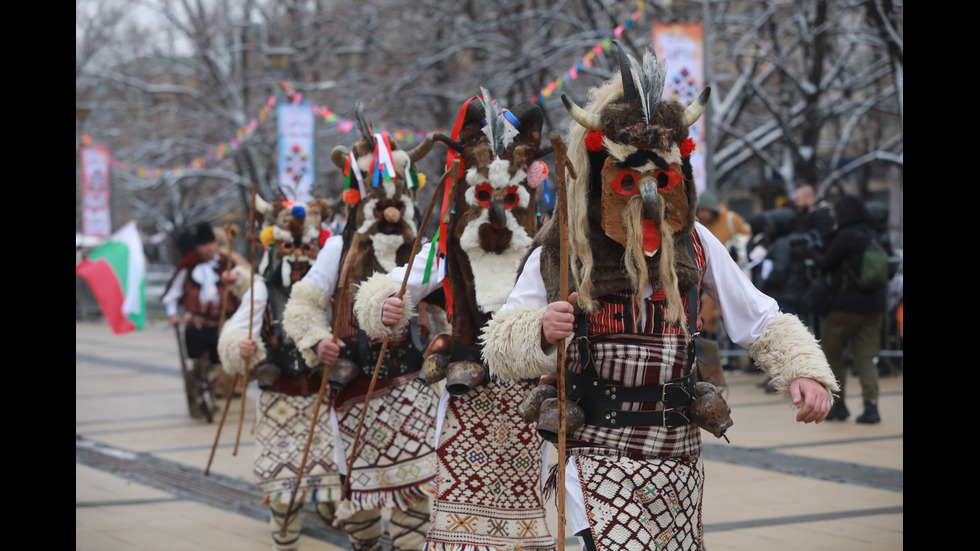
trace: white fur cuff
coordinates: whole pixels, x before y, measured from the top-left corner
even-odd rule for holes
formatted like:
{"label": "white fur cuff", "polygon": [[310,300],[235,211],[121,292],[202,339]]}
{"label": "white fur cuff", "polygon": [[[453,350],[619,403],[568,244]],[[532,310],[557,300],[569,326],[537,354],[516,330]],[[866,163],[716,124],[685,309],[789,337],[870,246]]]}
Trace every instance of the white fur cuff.
{"label": "white fur cuff", "polygon": [[236,264],[231,270],[232,272],[237,274],[238,277],[233,281],[228,283],[228,290],[236,296],[240,298],[243,297],[250,287],[252,283],[252,272],[248,265]]}
{"label": "white fur cuff", "polygon": [[[245,376],[246,361],[241,356],[239,345],[248,338],[247,332],[237,329],[227,329],[222,331],[218,343],[218,352],[222,367],[225,372],[232,375],[237,374]],[[249,367],[253,367],[258,361],[265,357],[266,353],[266,349],[264,344],[260,339],[256,339],[257,348]]]}
{"label": "white fur cuff", "polygon": [[321,339],[332,338],[332,331],[328,324],[327,313],[332,301],[331,297],[310,282],[300,281],[293,285],[288,302],[284,308],[282,326],[287,335],[294,340],[306,363],[312,367],[318,366],[320,362],[313,348]]}
{"label": "white fur cuff", "polygon": [[545,307],[529,305],[498,312],[485,327],[481,336],[483,358],[491,374],[502,379],[527,378],[535,378],[557,371],[557,351],[553,348],[550,353],[545,353],[541,347],[541,332]]}
{"label": "white fur cuff", "polygon": [[750,353],[755,362],[772,377],[772,383],[783,398],[790,398],[789,386],[792,381],[799,377],[808,377],[822,384],[832,396],[840,390],[836,379],[817,340],[805,325],[794,315],[784,313],[775,318],[767,327],[762,337],[751,346]]}
{"label": "white fur cuff", "polygon": [[360,327],[372,338],[382,338],[393,332],[407,327],[414,313],[415,305],[407,290],[402,299],[406,302],[402,317],[394,327],[385,326],[382,322],[382,311],[385,300],[399,291],[401,285],[385,273],[377,272],[360,284],[356,293],[353,308]]}

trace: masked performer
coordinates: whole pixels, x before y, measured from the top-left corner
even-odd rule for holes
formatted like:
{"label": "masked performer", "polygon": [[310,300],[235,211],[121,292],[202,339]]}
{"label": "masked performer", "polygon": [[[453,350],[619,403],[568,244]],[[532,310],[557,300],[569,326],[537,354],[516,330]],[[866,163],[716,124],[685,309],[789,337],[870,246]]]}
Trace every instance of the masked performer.
{"label": "masked performer", "polygon": [[[299,550],[303,503],[313,502],[318,513],[328,522],[333,522],[333,512],[340,493],[339,471],[334,460],[334,437],[329,415],[319,414],[296,500],[292,498],[313,419],[322,373],[308,365],[293,341],[282,330],[283,311],[293,285],[308,272],[329,232],[322,225],[331,220],[333,210],[327,201],[318,198],[308,204],[279,201],[270,204],[257,197],[256,210],[272,220],[261,232],[260,239],[265,250],[258,270],[261,275],[243,295],[242,304],[225,324],[219,337],[218,350],[226,373],[255,378],[261,391],[257,406],[255,435],[258,446],[252,468],[264,500],[269,506],[273,549],[277,551]],[[245,270],[237,279],[246,290],[253,278],[246,266],[237,266],[236,270]],[[283,535],[282,523],[288,516],[288,527]],[[288,513],[290,500],[294,506]]]}
{"label": "masked performer", "polygon": [[224,307],[227,316],[236,310],[241,297],[233,291],[225,292],[226,285],[234,285],[237,272],[231,269],[235,260],[219,250],[218,238],[210,224],[203,222],[182,237],[185,254],[178,263],[161,296],[171,325],[180,331],[183,324],[182,344],[192,365],[183,366],[189,411],[192,417],[212,421],[217,408],[215,398],[224,396],[233,391],[224,379],[217,349],[218,329]]}
{"label": "masked performer", "polygon": [[[583,538],[586,549],[606,550],[639,549],[703,550],[701,518],[703,468],[700,426],[721,437],[731,422],[724,400],[709,384],[695,382],[694,353],[700,322],[698,311],[699,287],[721,307],[733,341],[749,349],[754,361],[772,375],[777,389],[799,408],[795,419],[805,423],[824,420],[838,385],[815,338],[796,316],[781,313],[775,301],[755,290],[718,239],[695,220],[696,192],[689,156],[693,149],[688,128],[705,111],[708,89],[689,106],[661,100],[666,68],[649,47],[641,63],[620,51],[620,73],[592,91],[585,109],[562,96],[574,121],[567,132],[568,157],[577,176],[568,182],[568,236],[559,235],[557,223],[545,225],[536,237],[511,296],[483,332],[484,356],[492,374],[504,378],[527,378],[556,372],[556,343],[567,342],[564,371],[567,406],[577,405],[585,418],[583,424],[568,423],[564,486],[570,528]],[[570,295],[563,301],[560,292],[560,239],[568,238]]]}
{"label": "masked performer", "polygon": [[[342,522],[355,551],[378,549],[383,532],[382,509],[390,512],[389,534],[396,550],[420,550],[427,529],[431,495],[434,490],[436,473],[435,425],[438,403],[438,392],[418,380],[424,346],[414,338],[414,325],[390,337],[363,423],[363,435],[356,435],[383,341],[366,336],[352,310],[354,289],[373,273],[391,271],[411,254],[417,231],[417,212],[411,192],[416,188],[417,177],[413,165],[432,149],[431,136],[407,153],[387,133],[373,133],[358,109],[359,128],[364,136],[349,150],[343,146],[335,147],[330,157],[346,176],[348,188],[343,198],[351,208],[345,232],[328,239],[309,273],[295,285],[285,310],[283,326],[309,365],[331,365],[331,403],[339,423],[338,463],[345,472],[348,458],[353,457],[349,486],[351,495],[338,505],[337,518]],[[340,281],[342,267],[349,259],[348,281]],[[334,337],[335,316],[342,316],[336,343]],[[343,308],[334,308],[344,292]],[[352,449],[357,438],[358,450]]]}
{"label": "masked performer", "polygon": [[526,101],[508,112],[495,103],[484,88],[482,95],[469,99],[462,108],[451,141],[450,158],[460,159],[465,178],[447,188],[440,239],[423,247],[413,263],[403,298],[395,296],[405,278],[405,265],[387,274],[376,274],[361,286],[354,307],[367,333],[377,336],[407,326],[417,297],[423,297],[447,284],[453,335],[439,335],[429,347],[421,377],[430,385],[445,378],[445,388],[440,406],[439,480],[426,547],[428,551],[507,549],[554,549],[555,543],[548,530],[542,492],[546,448],[533,423],[527,424],[518,409],[538,380],[498,380],[487,377],[478,340],[480,330],[504,302],[515,282],[518,266],[539,227],[536,205],[537,190],[548,171],[539,159],[551,151],[540,149],[543,114],[538,106]]}

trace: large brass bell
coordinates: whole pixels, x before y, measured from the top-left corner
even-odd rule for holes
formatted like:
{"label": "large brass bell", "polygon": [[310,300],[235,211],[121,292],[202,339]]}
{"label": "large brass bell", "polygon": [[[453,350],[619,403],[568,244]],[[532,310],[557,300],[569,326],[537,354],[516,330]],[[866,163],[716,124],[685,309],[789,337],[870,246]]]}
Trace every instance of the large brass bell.
{"label": "large brass bell", "polygon": [[487,380],[488,376],[486,368],[480,363],[467,360],[449,363],[446,378],[446,390],[453,396],[461,396],[483,383]]}
{"label": "large brass bell", "polygon": [[690,409],[692,421],[698,426],[719,438],[725,437],[725,433],[733,424],[730,414],[731,410],[720,391],[715,385],[703,381],[695,384],[694,393],[695,397]]}
{"label": "large brass bell", "polygon": [[425,358],[421,367],[418,378],[423,383],[429,385],[436,383],[446,377],[449,360],[448,356],[440,353],[433,353]]}
{"label": "large brass bell", "polygon": [[338,358],[331,367],[328,377],[328,382],[332,388],[338,390],[342,389],[356,378],[361,371],[354,362],[348,359]]}
{"label": "large brass bell", "polygon": [[[540,406],[540,412],[538,417],[537,428],[539,434],[545,440],[554,444],[558,444],[559,418],[559,410],[558,397],[545,399]],[[565,409],[565,432],[566,436],[571,434],[583,425],[585,420],[585,413],[577,403],[566,400]]]}
{"label": "large brass bell", "polygon": [[449,356],[452,348],[452,336],[445,333],[440,333],[432,338],[428,344],[423,354],[423,358],[427,358],[433,354],[440,354],[445,356]]}
{"label": "large brass bell", "polygon": [[540,384],[527,394],[524,401],[518,407],[518,412],[527,424],[532,424],[538,422],[541,406],[544,401],[549,398],[556,398],[558,394],[557,387],[547,384]]}
{"label": "large brass bell", "polygon": [[271,362],[262,362],[257,365],[254,371],[254,377],[259,388],[263,390],[267,390],[272,389],[278,380],[281,372],[280,368]]}

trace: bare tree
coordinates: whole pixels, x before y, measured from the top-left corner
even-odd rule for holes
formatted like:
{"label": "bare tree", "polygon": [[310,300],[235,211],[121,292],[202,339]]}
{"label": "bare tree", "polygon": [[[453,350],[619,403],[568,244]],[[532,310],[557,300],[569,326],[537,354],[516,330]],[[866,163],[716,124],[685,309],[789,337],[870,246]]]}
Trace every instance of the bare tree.
{"label": "bare tree", "polygon": [[[252,184],[265,198],[277,195],[277,137],[269,98],[287,101],[280,82],[310,103],[330,110],[339,120],[353,120],[355,101],[364,101],[367,116],[378,129],[404,130],[405,141],[427,131],[450,131],[460,105],[484,86],[505,106],[534,98],[546,110],[546,131],[564,129],[569,120],[558,96],[565,92],[582,104],[590,87],[611,75],[615,52],[598,56],[550,98],[538,94],[635,13],[638,3],[608,0],[466,0],[449,4],[435,0],[371,0],[343,3],[325,0],[147,0],[139,2],[76,0],[76,103],[93,108],[75,127],[110,145],[113,156],[128,165],[112,172],[116,218],[137,217],[146,230],[174,232],[202,220],[244,221]],[[626,49],[642,55],[653,21],[704,21],[710,41],[708,74],[712,85],[710,162],[711,185],[720,190],[754,186],[762,179],[779,181],[789,193],[798,181],[808,181],[822,187],[844,180],[866,181],[872,168],[902,165],[902,0],[663,0],[646,4],[640,20],[619,38]],[[328,161],[331,147],[357,138],[322,116],[316,124],[315,195],[337,201],[344,185],[340,171]],[[428,156],[420,167],[435,182],[443,170],[441,148]],[[133,167],[179,168],[208,155],[206,166],[141,175]],[[290,52],[285,68],[274,68],[267,53]],[[215,148],[235,136],[236,148],[214,158]],[[264,111],[268,116],[244,136],[236,136]],[[430,200],[431,186],[417,197],[423,207]]]}

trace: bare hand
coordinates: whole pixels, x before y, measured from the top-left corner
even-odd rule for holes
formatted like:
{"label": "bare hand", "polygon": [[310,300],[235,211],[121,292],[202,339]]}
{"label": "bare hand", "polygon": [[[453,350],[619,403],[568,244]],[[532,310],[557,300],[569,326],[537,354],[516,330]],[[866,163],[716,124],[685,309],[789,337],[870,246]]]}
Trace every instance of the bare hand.
{"label": "bare hand", "polygon": [[239,346],[240,354],[243,359],[249,359],[253,357],[257,349],[257,346],[255,340],[251,338],[248,338],[240,342]]}
{"label": "bare hand", "polygon": [[222,283],[227,284],[233,282],[237,280],[239,276],[238,272],[234,270],[227,270],[221,273],[221,279]]}
{"label": "bare hand", "polygon": [[169,316],[169,321],[172,327],[175,327],[179,325],[180,320],[180,316],[176,314]]}
{"label": "bare hand", "polygon": [[819,423],[825,419],[831,407],[831,396],[822,384],[813,379],[805,377],[798,377],[791,382],[790,389],[791,397],[794,404],[804,403],[797,414],[796,421],[806,423],[814,422]]}
{"label": "bare hand", "polygon": [[556,344],[563,339],[570,337],[573,333],[575,320],[574,307],[577,301],[578,293],[571,293],[568,298],[568,301],[557,301],[547,305],[542,324],[542,335],[545,342],[552,345]]}
{"label": "bare hand", "polygon": [[382,323],[386,326],[390,327],[396,325],[402,318],[404,311],[404,301],[398,297],[392,296],[385,300],[382,311]]}
{"label": "bare hand", "polygon": [[318,359],[325,365],[332,365],[337,359],[339,355],[340,349],[346,346],[344,342],[339,340],[335,341],[332,338],[320,340],[314,348]]}

